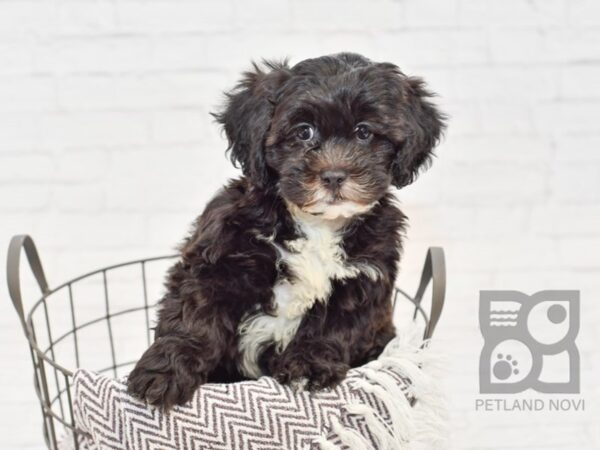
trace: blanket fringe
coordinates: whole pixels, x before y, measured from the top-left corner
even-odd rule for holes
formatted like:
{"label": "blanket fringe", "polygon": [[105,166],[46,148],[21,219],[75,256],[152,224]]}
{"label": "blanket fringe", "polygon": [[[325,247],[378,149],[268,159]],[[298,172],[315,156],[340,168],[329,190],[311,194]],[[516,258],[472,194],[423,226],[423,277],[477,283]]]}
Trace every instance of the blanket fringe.
{"label": "blanket fringe", "polygon": [[[344,408],[346,413],[358,415],[363,419],[376,445],[376,450],[401,450],[408,449],[418,444],[425,444],[429,447],[440,447],[444,445],[448,434],[448,423],[447,406],[439,384],[439,375],[442,370],[443,358],[433,349],[430,341],[423,343],[417,331],[412,329],[399,335],[390,342],[378,360],[373,361],[358,369],[359,376],[351,380],[352,388],[359,389],[376,398],[386,409],[389,415],[389,420],[384,419],[373,407],[363,404],[357,396]],[[363,437],[336,418],[332,422],[331,431],[346,447],[366,449],[374,447]],[[332,450],[337,447],[323,434],[316,442],[322,450]],[[397,382],[393,374],[400,375],[410,381],[408,386]],[[411,405],[410,398],[416,399],[416,404]],[[363,441],[354,440],[358,435]]]}
{"label": "blanket fringe", "polygon": [[354,429],[344,427],[343,425],[337,417],[333,417],[331,425],[334,432],[339,437],[343,444],[353,449],[364,449],[366,450],[372,447],[367,439],[358,433]]}

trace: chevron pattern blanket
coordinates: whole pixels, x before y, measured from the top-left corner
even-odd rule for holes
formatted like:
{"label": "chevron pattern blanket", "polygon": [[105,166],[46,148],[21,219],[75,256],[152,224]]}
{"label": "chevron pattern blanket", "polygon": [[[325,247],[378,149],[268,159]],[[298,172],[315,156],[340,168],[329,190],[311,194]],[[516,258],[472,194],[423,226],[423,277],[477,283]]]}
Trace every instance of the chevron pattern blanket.
{"label": "chevron pattern blanket", "polygon": [[[76,423],[83,433],[78,439],[79,448],[86,450],[127,449],[131,450],[164,449],[274,450],[307,449],[410,449],[416,442],[439,443],[445,433],[445,410],[433,370],[437,360],[428,346],[423,347],[414,338],[398,336],[390,342],[379,359],[360,368],[352,369],[345,380],[336,388],[315,392],[297,390],[281,385],[269,377],[239,383],[203,385],[189,404],[177,407],[166,414],[127,395],[124,381],[80,369],[74,375],[75,396],[74,400]],[[73,446],[73,440],[66,436],[64,449]]]}

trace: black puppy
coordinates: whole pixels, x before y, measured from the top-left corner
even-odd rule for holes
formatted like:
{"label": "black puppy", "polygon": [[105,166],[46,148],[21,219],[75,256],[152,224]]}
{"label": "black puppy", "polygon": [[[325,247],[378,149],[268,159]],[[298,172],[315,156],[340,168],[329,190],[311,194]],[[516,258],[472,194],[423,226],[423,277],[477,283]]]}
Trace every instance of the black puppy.
{"label": "black puppy", "polygon": [[427,100],[430,95],[421,79],[405,76],[394,64],[373,62],[357,54],[346,53],[305,60],[290,68],[286,63],[266,63],[263,70],[256,65],[229,95],[224,110],[215,116],[226,130],[232,162],[240,164],[245,176],[230,183],[213,198],[182,245],[180,260],[170,269],[159,311],[154,343],[144,354],[128,378],[129,393],[165,408],[188,401],[200,384],[210,381],[233,381],[270,375],[285,383],[306,383],[309,388],[331,387],[343,379],[348,369],[376,358],[395,333],[392,321],[391,297],[401,250],[401,235],[405,226],[405,217],[395,204],[389,189],[412,183],[420,168],[428,163],[443,128],[443,115]]}

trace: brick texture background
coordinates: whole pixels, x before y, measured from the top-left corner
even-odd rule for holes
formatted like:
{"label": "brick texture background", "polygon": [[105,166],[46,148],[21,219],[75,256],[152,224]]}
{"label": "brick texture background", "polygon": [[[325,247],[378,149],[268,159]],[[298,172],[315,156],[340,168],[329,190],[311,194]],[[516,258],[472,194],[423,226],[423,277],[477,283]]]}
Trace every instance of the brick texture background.
{"label": "brick texture background", "polygon": [[[0,0],[0,258],[12,234],[27,232],[36,238],[51,285],[96,267],[126,259],[170,252],[215,190],[236,172],[224,157],[225,141],[207,113],[222,101],[222,91],[230,87],[252,59],[290,57],[293,63],[307,57],[346,50],[397,63],[406,73],[422,75],[439,95],[438,103],[450,116],[449,128],[434,166],[415,183],[398,194],[411,221],[399,284],[413,290],[427,245],[443,245],[448,255],[448,305],[436,337],[448,360],[446,380],[453,430],[450,446],[457,449],[599,449],[600,350],[600,133],[600,3],[593,0],[479,0],[259,1]],[[483,342],[476,321],[479,289],[515,289],[530,293],[555,288],[582,290],[582,322],[578,341],[586,412],[476,413],[478,356]],[[3,285],[0,306],[0,393],[0,439],[2,448],[42,449],[41,421],[32,386],[29,354]]]}

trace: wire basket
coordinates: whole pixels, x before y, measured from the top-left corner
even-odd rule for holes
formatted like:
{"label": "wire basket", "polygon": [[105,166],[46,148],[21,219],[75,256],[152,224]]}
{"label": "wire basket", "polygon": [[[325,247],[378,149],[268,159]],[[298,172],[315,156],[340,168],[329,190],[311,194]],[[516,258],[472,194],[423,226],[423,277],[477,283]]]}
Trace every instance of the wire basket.
{"label": "wire basket", "polygon": [[[47,447],[52,450],[61,448],[60,439],[72,440],[66,444],[71,448],[79,449],[80,436],[87,434],[76,427],[73,404],[72,378],[75,368],[82,367],[99,372],[110,372],[115,378],[124,375],[130,371],[145,348],[151,344],[151,313],[160,297],[165,269],[179,255],[169,255],[135,260],[101,268],[69,280],[51,289],[48,285],[34,241],[28,235],[18,235],[11,239],[7,260],[7,279],[10,297],[20,319],[29,347],[34,370],[34,385],[43,417],[43,434]],[[411,296],[397,287],[393,299],[394,309],[399,309],[398,297],[408,301],[402,304],[414,309],[413,320],[420,316],[424,327],[424,339],[430,338],[441,314],[445,292],[445,267],[443,250],[437,246],[428,250],[419,286],[415,295]],[[20,257],[24,249],[32,272],[42,295],[26,313],[21,294]],[[431,314],[426,313],[421,304],[422,298],[431,280]],[[125,331],[118,331],[119,322]]]}

